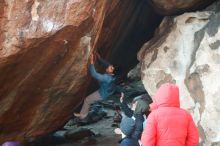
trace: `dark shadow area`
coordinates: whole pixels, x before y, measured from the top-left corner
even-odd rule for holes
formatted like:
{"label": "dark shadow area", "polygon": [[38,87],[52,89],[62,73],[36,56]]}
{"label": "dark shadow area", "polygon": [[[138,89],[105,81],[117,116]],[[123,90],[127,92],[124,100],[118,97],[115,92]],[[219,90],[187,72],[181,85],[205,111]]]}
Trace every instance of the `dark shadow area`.
{"label": "dark shadow area", "polygon": [[123,76],[126,76],[127,72],[135,66],[138,62],[137,58],[137,54],[143,44],[152,38],[155,30],[159,25],[163,17],[157,14],[154,10],[149,4],[146,0],[130,0],[129,2],[126,0],[121,0],[117,5],[115,12],[110,12],[106,17],[104,23],[102,32],[97,47],[98,51],[112,63],[119,65],[123,71]]}
{"label": "dark shadow area", "polygon": [[[119,66],[121,73],[121,79],[126,80],[127,73],[138,64],[137,53],[146,42],[152,38],[156,29],[160,24],[163,18],[163,16],[157,14],[151,5],[145,0],[120,0],[115,7],[114,11],[109,11],[105,18],[102,31],[97,44],[97,50],[103,58],[106,58],[106,60],[113,64],[117,64]],[[93,80],[90,85],[87,91],[87,95],[98,89],[97,81]],[[101,70],[97,70],[100,72],[104,72],[106,70],[102,67]]]}

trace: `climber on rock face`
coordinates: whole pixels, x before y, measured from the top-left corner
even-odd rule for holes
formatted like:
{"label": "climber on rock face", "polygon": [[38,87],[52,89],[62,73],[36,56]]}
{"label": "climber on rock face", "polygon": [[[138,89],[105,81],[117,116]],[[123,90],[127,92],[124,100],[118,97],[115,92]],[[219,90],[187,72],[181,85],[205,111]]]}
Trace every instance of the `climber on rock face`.
{"label": "climber on rock face", "polygon": [[99,83],[100,88],[96,91],[91,94],[85,98],[82,108],[80,112],[81,113],[74,113],[74,116],[80,118],[78,119],[83,119],[88,115],[89,109],[91,104],[97,101],[104,100],[106,100],[108,97],[116,92],[116,82],[119,69],[118,67],[109,63],[101,58],[99,54],[96,54],[96,56],[98,60],[106,69],[104,74],[99,73],[96,71],[94,63],[95,63],[95,58],[94,54],[91,54],[90,58],[89,71],[92,77],[98,81]]}

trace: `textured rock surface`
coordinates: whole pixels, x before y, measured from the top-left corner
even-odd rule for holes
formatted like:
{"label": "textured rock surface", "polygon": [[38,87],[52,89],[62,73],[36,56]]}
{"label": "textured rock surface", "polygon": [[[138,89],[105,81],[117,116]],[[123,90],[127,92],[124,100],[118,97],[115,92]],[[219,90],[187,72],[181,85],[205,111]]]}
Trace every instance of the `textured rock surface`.
{"label": "textured rock surface", "polygon": [[129,71],[127,75],[128,79],[135,80],[141,80],[141,65],[139,64],[137,64],[135,68]]}
{"label": "textured rock surface", "polygon": [[203,8],[207,6],[216,0],[149,0],[149,1],[154,7],[157,11],[159,13],[165,15],[171,15],[181,13],[187,11],[191,11]]}
{"label": "textured rock surface", "polygon": [[61,1],[54,1],[49,0],[45,1],[30,0],[26,1],[1,1],[0,24],[1,24],[0,31],[0,85],[0,142],[7,140],[20,140],[41,135],[52,131],[61,126],[68,119],[72,112],[74,106],[78,104],[83,94],[79,92],[84,90],[87,85],[86,77],[87,73],[87,61],[89,54],[94,48],[94,41],[99,35],[107,5],[106,1],[91,1],[83,0]]}
{"label": "textured rock surface", "polygon": [[220,80],[219,76],[220,72],[220,11],[220,3],[213,5],[205,11],[193,13],[186,13],[177,17],[166,17],[155,34],[154,38],[144,45],[139,53],[139,58],[141,62],[141,71],[143,83],[150,94],[153,95],[158,87],[163,83],[168,82],[173,82],[180,86],[181,106],[191,112],[198,127],[200,132],[200,145],[209,146],[220,145],[220,125],[219,127],[220,119],[219,120],[220,112],[219,108],[220,100]]}
{"label": "textured rock surface", "polygon": [[72,114],[74,108],[84,96],[89,82],[87,74],[87,62],[89,54],[97,48],[102,55],[111,59],[117,57],[115,63],[119,62],[125,71],[132,66],[128,64],[135,63],[137,49],[139,49],[143,42],[151,36],[154,29],[162,18],[155,19],[156,15],[145,0],[140,0],[136,1],[132,0],[96,0],[67,0],[63,1],[55,0],[28,0],[24,1],[4,0],[0,0],[0,142],[7,140],[22,140],[46,134],[62,126]]}

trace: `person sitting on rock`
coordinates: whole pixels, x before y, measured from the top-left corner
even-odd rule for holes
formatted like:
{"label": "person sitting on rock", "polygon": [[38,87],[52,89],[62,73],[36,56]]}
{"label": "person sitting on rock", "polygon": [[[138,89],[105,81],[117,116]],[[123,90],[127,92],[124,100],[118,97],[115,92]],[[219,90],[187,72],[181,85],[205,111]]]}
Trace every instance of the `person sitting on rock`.
{"label": "person sitting on rock", "polygon": [[98,60],[105,66],[106,70],[107,71],[103,74],[97,72],[94,65],[94,54],[91,54],[90,59],[89,71],[92,77],[98,81],[99,83],[100,88],[96,91],[91,94],[84,99],[84,102],[81,110],[80,113],[74,113],[74,116],[80,118],[78,119],[83,119],[86,117],[87,117],[89,110],[91,104],[97,101],[104,100],[106,100],[109,96],[114,94],[116,91],[116,85],[117,77],[119,70],[118,66],[115,65],[115,66],[111,64],[104,60],[97,54]]}
{"label": "person sitting on rock", "polygon": [[[131,110],[128,106],[124,101],[124,93],[122,93],[120,98],[121,106],[121,110],[122,110],[124,114],[120,125],[120,129],[118,128],[115,129],[115,133],[118,134],[122,134],[122,139],[120,142],[120,146],[140,146],[139,141],[140,140],[143,129],[143,124],[145,120],[146,119],[145,114],[149,115],[149,102],[145,96],[144,95],[136,97],[132,102],[132,105]],[[134,126],[131,125],[133,125],[131,121],[133,120]]]}
{"label": "person sitting on rock", "polygon": [[198,144],[199,140],[199,134],[191,115],[185,110],[180,108],[179,93],[179,87],[174,84],[166,83],[161,86],[157,91],[153,99],[153,103],[150,105],[151,111],[151,112],[148,117],[146,126],[143,133],[141,138],[142,146],[195,146]]}

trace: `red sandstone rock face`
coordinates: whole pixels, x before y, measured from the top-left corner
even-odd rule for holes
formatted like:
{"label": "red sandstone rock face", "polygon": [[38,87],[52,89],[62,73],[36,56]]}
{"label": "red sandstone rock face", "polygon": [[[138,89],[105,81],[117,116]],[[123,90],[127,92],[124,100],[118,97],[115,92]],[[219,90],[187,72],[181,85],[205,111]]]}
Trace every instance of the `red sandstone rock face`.
{"label": "red sandstone rock face", "polygon": [[165,15],[171,15],[186,12],[184,11],[189,11],[196,10],[200,8],[200,9],[205,7],[209,5],[210,4],[216,0],[150,0],[150,3],[154,6],[158,13]]}
{"label": "red sandstone rock face", "polygon": [[133,1],[123,0],[67,0],[63,1],[53,0],[47,0],[43,1],[37,0],[15,1],[10,0],[6,1],[0,0],[0,103],[0,143],[7,140],[26,140],[49,133],[61,127],[69,119],[73,112],[74,107],[76,107],[85,95],[90,79],[87,72],[87,62],[90,53],[97,49],[102,55],[123,66],[125,72],[135,64],[136,54],[137,50],[152,34],[154,29],[160,23],[161,17],[157,19],[157,16],[149,6],[146,0]]}
{"label": "red sandstone rock face", "polygon": [[40,1],[36,0],[18,1],[7,1],[1,0],[0,3],[0,91],[0,143],[6,140],[22,140],[41,135],[52,131],[62,126],[67,119],[71,116],[73,108],[76,106],[84,95],[81,91],[84,91],[88,84],[87,71],[87,62],[89,54],[94,50],[95,42],[99,36],[100,30],[102,28],[103,20],[107,10],[108,1],[92,0],[72,0],[60,1],[52,0]]}

